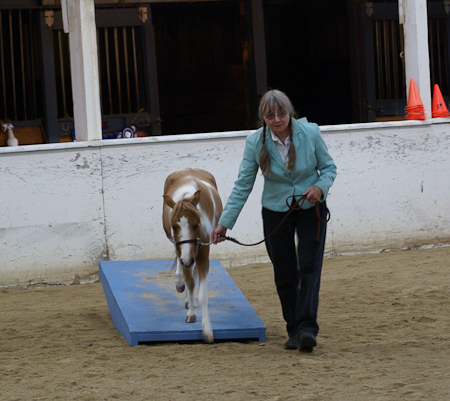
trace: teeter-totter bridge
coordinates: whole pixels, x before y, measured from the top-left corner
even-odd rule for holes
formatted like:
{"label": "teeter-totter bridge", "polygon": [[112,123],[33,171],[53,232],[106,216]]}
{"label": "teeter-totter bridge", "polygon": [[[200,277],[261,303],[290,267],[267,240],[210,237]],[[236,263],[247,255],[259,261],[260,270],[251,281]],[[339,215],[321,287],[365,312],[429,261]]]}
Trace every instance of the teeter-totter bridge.
{"label": "teeter-totter bridge", "polygon": [[[171,268],[173,261],[154,260],[150,261],[99,261],[99,274],[113,322],[115,327],[132,347],[145,342],[186,341],[203,340],[201,319],[194,323],[186,323],[185,296],[176,291]],[[215,340],[228,340],[251,339],[266,342],[266,327],[232,279],[218,260],[212,259],[210,263],[210,271],[208,279],[209,307],[210,318]]]}

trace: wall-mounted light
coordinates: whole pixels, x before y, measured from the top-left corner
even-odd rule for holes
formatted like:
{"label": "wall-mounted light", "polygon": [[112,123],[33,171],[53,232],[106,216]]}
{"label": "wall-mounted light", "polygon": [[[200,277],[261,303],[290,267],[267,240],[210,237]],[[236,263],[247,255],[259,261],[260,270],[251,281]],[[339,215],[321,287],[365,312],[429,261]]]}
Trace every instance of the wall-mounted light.
{"label": "wall-mounted light", "polygon": [[443,0],[444,5],[444,9],[447,15],[448,13],[449,15],[450,9],[450,0]]}
{"label": "wall-mounted light", "polygon": [[372,16],[373,12],[373,2],[366,2],[366,14],[370,17]]}
{"label": "wall-mounted light", "polygon": [[53,10],[45,10],[44,14],[45,16],[45,22],[47,26],[51,29],[53,25],[54,21],[54,14]]}

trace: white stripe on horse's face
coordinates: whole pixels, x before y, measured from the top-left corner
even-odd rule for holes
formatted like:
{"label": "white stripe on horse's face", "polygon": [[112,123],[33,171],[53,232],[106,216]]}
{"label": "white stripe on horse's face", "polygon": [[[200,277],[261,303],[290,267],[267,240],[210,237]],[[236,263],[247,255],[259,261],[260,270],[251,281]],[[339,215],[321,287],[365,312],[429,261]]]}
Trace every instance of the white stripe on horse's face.
{"label": "white stripe on horse's face", "polygon": [[185,216],[182,216],[179,221],[178,226],[179,224],[179,236],[178,241],[182,241],[190,239],[189,221],[188,220]]}
{"label": "white stripe on horse's face", "polygon": [[[192,225],[186,217],[182,216],[178,223],[179,230],[178,231],[178,237],[176,238],[177,242],[188,240],[192,239],[197,238],[197,233],[193,231]],[[188,243],[179,245],[179,257],[181,261],[186,267],[190,267],[194,261],[196,243]]]}
{"label": "white stripe on horse's face", "polygon": [[[180,218],[179,225],[179,236],[178,241],[182,241],[191,239],[190,235],[189,224],[188,219],[184,216]],[[183,262],[183,263],[189,259],[189,252],[191,245],[192,244],[183,244],[181,245],[180,246],[180,258]]]}

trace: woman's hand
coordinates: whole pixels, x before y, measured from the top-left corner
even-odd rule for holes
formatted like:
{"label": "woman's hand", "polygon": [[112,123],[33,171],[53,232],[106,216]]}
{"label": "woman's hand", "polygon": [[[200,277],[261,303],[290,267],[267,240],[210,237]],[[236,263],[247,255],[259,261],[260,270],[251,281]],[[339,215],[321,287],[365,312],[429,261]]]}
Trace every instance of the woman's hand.
{"label": "woman's hand", "polygon": [[216,227],[211,234],[211,240],[212,240],[214,244],[216,244],[220,242],[225,241],[225,237],[227,230],[227,228],[220,226],[222,225],[217,225]]}
{"label": "woman's hand", "polygon": [[305,195],[306,199],[307,200],[313,203],[318,203],[321,198],[323,194],[322,190],[318,187],[316,186],[312,186],[306,190],[306,191],[302,194]]}

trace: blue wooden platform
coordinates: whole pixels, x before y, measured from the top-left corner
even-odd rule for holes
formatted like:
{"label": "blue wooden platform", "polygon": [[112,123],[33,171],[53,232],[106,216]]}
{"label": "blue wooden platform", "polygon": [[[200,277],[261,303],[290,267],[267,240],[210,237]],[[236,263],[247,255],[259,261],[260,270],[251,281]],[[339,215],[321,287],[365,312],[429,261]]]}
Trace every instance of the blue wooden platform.
{"label": "blue wooden platform", "polygon": [[[187,341],[203,340],[201,318],[201,308],[197,306],[197,323],[186,323],[185,294],[175,291],[173,261],[99,261],[99,274],[115,328],[119,331],[132,347],[142,342]],[[210,271],[208,279],[209,314],[215,340],[254,339],[264,343],[266,339],[265,331],[266,327],[219,261],[213,258],[210,262]],[[196,301],[198,297],[198,283],[196,283]]]}

